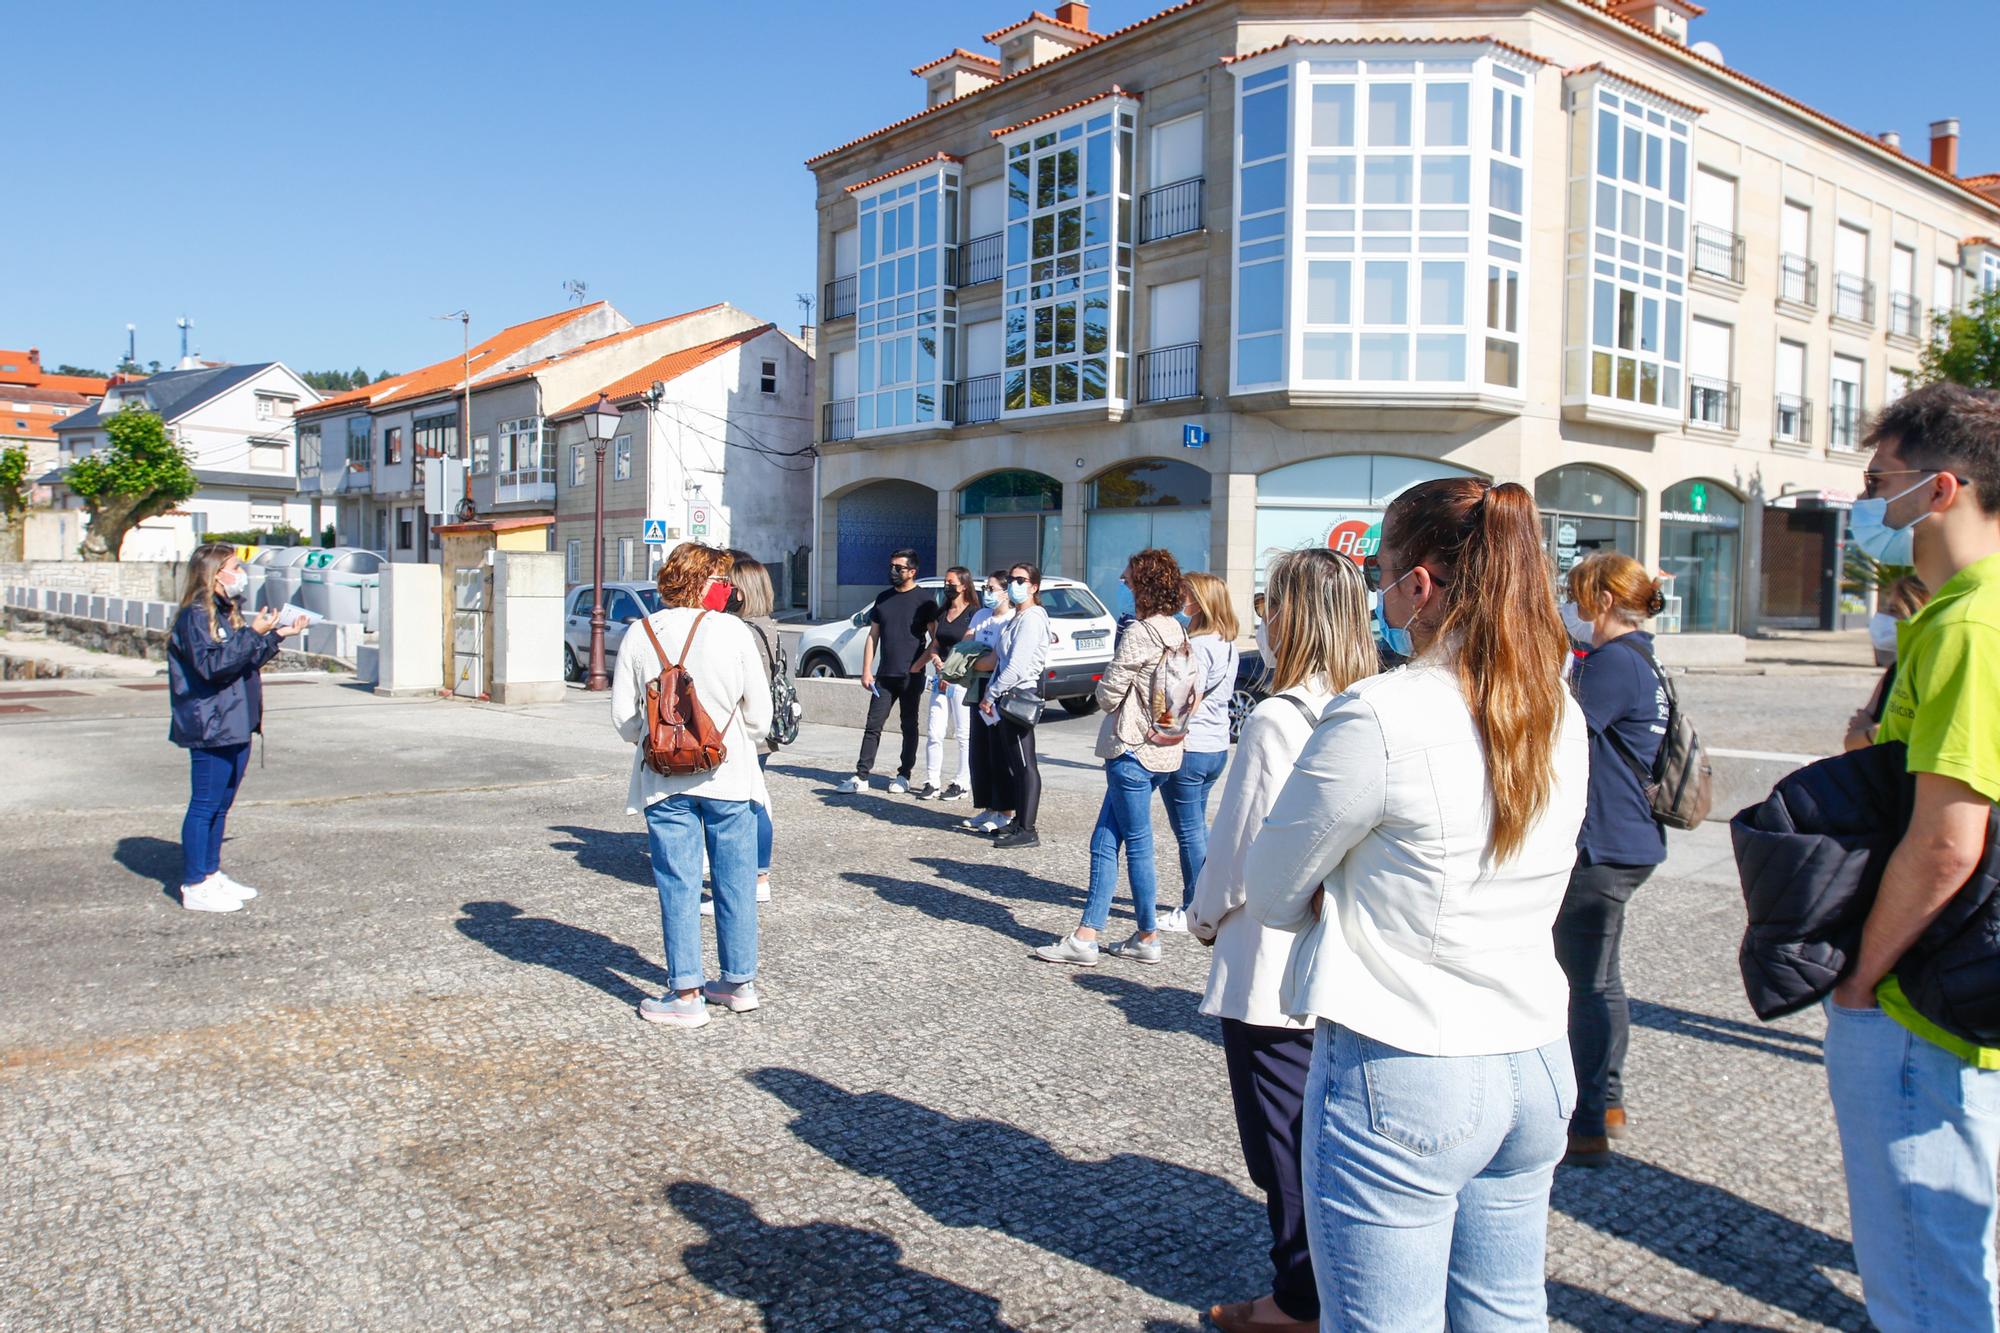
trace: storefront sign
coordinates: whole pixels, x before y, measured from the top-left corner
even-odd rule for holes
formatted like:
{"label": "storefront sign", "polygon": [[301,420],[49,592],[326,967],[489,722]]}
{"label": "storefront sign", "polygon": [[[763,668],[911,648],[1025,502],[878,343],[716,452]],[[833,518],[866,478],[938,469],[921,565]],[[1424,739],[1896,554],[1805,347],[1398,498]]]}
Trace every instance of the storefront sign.
{"label": "storefront sign", "polygon": [[1346,557],[1358,565],[1377,553],[1380,543],[1380,522],[1362,518],[1354,518],[1335,523],[1327,532],[1324,541],[1326,548]]}

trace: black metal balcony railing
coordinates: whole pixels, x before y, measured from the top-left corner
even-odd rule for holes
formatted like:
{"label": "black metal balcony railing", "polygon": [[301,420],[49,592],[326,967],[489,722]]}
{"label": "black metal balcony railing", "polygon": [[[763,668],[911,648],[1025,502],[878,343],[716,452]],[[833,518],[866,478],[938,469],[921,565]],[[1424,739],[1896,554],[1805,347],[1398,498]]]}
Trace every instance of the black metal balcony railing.
{"label": "black metal balcony railing", "polygon": [[1875,287],[1873,282],[1854,274],[1836,273],[1833,282],[1833,295],[1832,314],[1838,317],[1865,324],[1873,324],[1875,307]]}
{"label": "black metal balcony railing", "polygon": [[1689,386],[1688,421],[1692,424],[1718,430],[1735,431],[1739,429],[1740,389],[1737,383],[1690,375]]}
{"label": "black metal balcony railing", "polygon": [[852,439],[855,435],[855,400],[851,398],[827,401],[823,406],[822,441],[834,441]]}
{"label": "black metal balcony railing", "polygon": [[1190,343],[1146,351],[1140,355],[1137,400],[1142,403],[1191,398],[1198,395],[1199,343]]}
{"label": "black metal balcony railing", "polygon": [[1922,324],[1921,305],[1913,295],[1905,292],[1892,294],[1889,310],[1889,333],[1912,339],[1920,338]]}
{"label": "black metal balcony railing", "polygon": [[1865,415],[1864,405],[1858,397],[1848,402],[1836,402],[1829,407],[1829,447],[1852,452],[1860,450],[1861,424]]}
{"label": "black metal balcony railing", "polygon": [[1745,244],[1743,238],[1726,230],[1703,224],[1695,224],[1693,231],[1693,261],[1695,271],[1739,284],[1743,281]]}
{"label": "black metal balcony railing", "polygon": [[1817,307],[1817,268],[1814,262],[1802,256],[1791,254],[1780,254],[1779,299],[1810,307]]}
{"label": "black metal balcony railing", "polygon": [[1201,230],[1203,226],[1203,178],[1197,177],[1164,185],[1145,193],[1140,200],[1140,242],[1144,243]]}
{"label": "black metal balcony railing", "polygon": [[996,373],[968,379],[957,383],[953,417],[954,424],[965,425],[996,421],[1001,416],[1002,398],[1002,376]]}
{"label": "black metal balcony railing", "polygon": [[1004,233],[997,232],[967,241],[959,247],[958,271],[963,277],[963,285],[969,287],[1000,279],[1004,265]]}
{"label": "black metal balcony railing", "polygon": [[1780,394],[1776,396],[1773,428],[1776,439],[1791,442],[1808,442],[1811,434],[1812,410],[1812,401],[1796,395]]}
{"label": "black metal balcony railing", "polygon": [[851,274],[843,277],[838,277],[827,283],[825,287],[822,308],[822,320],[830,320],[851,317],[856,310],[857,276]]}

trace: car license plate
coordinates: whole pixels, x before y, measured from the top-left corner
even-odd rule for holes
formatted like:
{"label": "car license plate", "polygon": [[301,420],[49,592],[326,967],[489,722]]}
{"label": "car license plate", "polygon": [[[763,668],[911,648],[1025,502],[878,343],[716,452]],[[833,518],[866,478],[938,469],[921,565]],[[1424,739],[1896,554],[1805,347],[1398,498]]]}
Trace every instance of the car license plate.
{"label": "car license plate", "polygon": [[1108,638],[1108,631],[1102,630],[1076,632],[1073,638],[1074,645],[1079,649],[1084,648],[1098,647],[1104,644]]}

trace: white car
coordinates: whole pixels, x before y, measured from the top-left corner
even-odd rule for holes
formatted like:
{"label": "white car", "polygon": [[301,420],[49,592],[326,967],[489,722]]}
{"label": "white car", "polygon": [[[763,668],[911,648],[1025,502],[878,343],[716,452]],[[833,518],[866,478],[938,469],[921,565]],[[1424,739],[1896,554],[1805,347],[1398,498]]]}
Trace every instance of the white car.
{"label": "white car", "polygon": [[[1040,600],[1051,619],[1055,642],[1052,646],[1042,692],[1074,716],[1095,710],[1094,687],[1111,660],[1116,630],[1115,619],[1084,583],[1050,576],[1041,585]],[[859,677],[872,602],[846,618],[806,629],[799,639],[797,657],[801,676],[820,678]],[[945,581],[940,577],[918,579],[919,586],[942,598]]]}

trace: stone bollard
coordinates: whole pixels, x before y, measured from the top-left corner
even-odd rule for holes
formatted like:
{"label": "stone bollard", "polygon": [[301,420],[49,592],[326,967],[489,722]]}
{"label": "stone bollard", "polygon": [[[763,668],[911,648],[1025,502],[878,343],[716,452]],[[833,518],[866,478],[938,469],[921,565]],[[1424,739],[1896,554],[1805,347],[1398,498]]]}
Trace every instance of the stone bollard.
{"label": "stone bollard", "polygon": [[563,698],[564,556],[553,552],[494,552],[491,700],[504,704],[552,703]]}
{"label": "stone bollard", "polygon": [[383,567],[381,577],[380,645],[375,693],[389,697],[435,695],[444,686],[443,657],[443,587],[439,565],[393,562]]}

